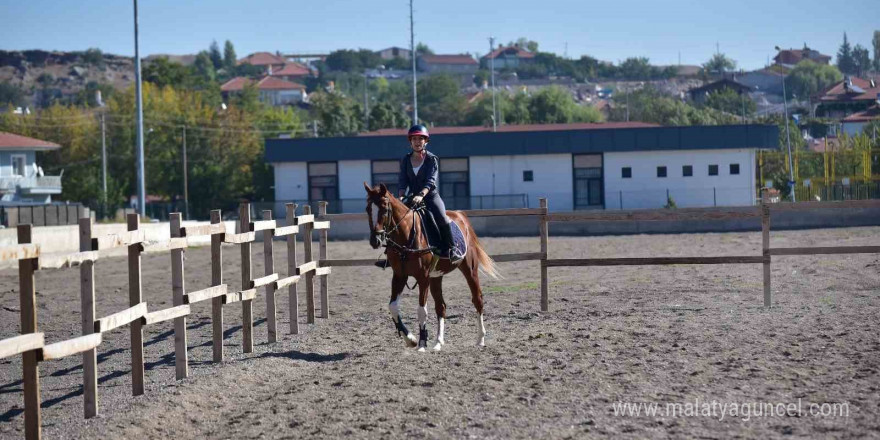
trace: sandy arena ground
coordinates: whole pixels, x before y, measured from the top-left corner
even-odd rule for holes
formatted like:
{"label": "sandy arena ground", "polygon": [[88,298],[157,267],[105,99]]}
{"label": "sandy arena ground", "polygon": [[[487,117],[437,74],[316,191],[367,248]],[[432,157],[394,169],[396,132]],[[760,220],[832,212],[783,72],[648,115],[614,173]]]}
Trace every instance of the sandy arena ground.
{"label": "sandy arena ground", "polygon": [[[804,437],[864,438],[880,436],[880,258],[876,255],[775,257],[772,271],[774,308],[764,310],[761,265],[550,268],[551,313],[539,313],[539,263],[500,263],[503,280],[482,279],[486,304],[487,348],[475,348],[475,321],[469,293],[460,273],[447,276],[444,290],[449,310],[447,344],[442,352],[417,353],[399,340],[387,313],[390,273],[374,268],[336,268],[331,276],[331,318],[302,326],[303,334],[289,336],[288,295],[279,294],[280,343],[266,344],[265,297],[262,288],[254,303],[255,353],[241,354],[241,304],[225,307],[227,362],[211,364],[210,302],[197,303],[188,319],[191,378],[175,382],[172,322],[145,329],[146,395],[132,398],[128,327],[107,333],[99,350],[99,418],[83,420],[81,356],[40,364],[44,438],[293,438],[324,437],[373,438],[528,438],[651,437],[731,438]],[[761,233],[739,233],[572,238],[551,236],[551,258],[760,255]],[[79,335],[79,268],[37,272],[38,323],[50,343]],[[0,360],[0,438],[23,437],[23,407],[20,357]],[[772,246],[880,245],[880,227],[772,232]],[[96,264],[98,317],[127,307],[126,258],[104,258]],[[170,255],[153,254],[143,256],[144,297],[153,311],[171,306]],[[17,270],[0,271],[0,339],[17,335],[19,322]],[[210,249],[194,248],[186,252],[186,288],[196,291],[210,284]],[[539,251],[538,238],[487,238],[483,242],[491,254]],[[365,241],[330,243],[331,258],[369,258],[377,256]],[[757,415],[761,407],[731,415],[731,404],[799,404],[799,413]],[[224,281],[236,290],[240,287],[239,249],[224,246]],[[615,403],[659,404],[656,416],[614,415]],[[417,295],[411,292],[403,298],[404,321],[414,330]],[[263,276],[262,243],[253,245],[254,275]],[[285,243],[275,242],[276,265],[286,274]],[[849,410],[847,415],[813,416],[810,404],[847,404],[814,408],[821,412]],[[429,305],[430,336],[435,336],[433,307]],[[730,409],[723,418],[720,406],[704,409],[713,401]],[[680,403],[679,414],[664,412]]]}

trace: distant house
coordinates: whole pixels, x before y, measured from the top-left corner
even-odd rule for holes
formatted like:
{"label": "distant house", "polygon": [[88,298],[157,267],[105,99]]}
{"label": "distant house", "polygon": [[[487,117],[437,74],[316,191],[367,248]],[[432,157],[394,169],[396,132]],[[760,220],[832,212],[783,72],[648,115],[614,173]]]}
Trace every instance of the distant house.
{"label": "distant house", "polygon": [[838,119],[843,119],[848,116],[870,109],[880,97],[880,86],[873,80],[865,80],[860,78],[847,76],[844,80],[826,89],[818,98],[818,104],[815,112],[817,116]]}
{"label": "distant house", "polygon": [[815,50],[809,48],[805,45],[803,49],[798,50],[794,49],[780,50],[774,58],[775,64],[790,68],[791,68],[803,60],[807,59],[819,64],[827,65],[830,63],[831,57],[827,55],[824,55]]}
{"label": "distant house", "polygon": [[267,76],[257,81],[242,77],[237,77],[230,80],[221,86],[221,92],[227,100],[229,95],[241,92],[245,86],[254,85],[259,91],[261,101],[274,106],[289,105],[297,104],[307,100],[306,87],[302,85],[271,76]]}
{"label": "distant house", "polygon": [[59,144],[4,132],[0,132],[0,204],[41,203],[52,203],[51,195],[62,193],[61,176],[45,176],[42,169],[36,162],[36,152],[53,150],[61,148]]}
{"label": "distant house", "polygon": [[283,57],[267,52],[257,52],[247,56],[247,57],[238,60],[238,64],[251,64],[251,65],[264,67],[268,73],[269,69],[276,70],[281,70],[288,61]]}
{"label": "distant house", "polygon": [[384,60],[389,60],[395,58],[402,58],[407,60],[411,59],[411,52],[410,50],[398,47],[391,47],[375,52]]}
{"label": "distant house", "polygon": [[306,66],[300,63],[292,62],[288,62],[279,69],[272,68],[267,72],[270,76],[291,82],[300,81],[312,74],[311,70]]}
{"label": "distant house", "polygon": [[478,69],[479,65],[475,59],[469,55],[462,54],[460,55],[422,55],[417,58],[417,65],[418,69],[424,72],[437,73],[464,74],[474,74]]}
{"label": "distant house", "polygon": [[494,69],[497,70],[508,68],[515,69],[521,65],[534,62],[535,54],[515,45],[514,46],[500,47],[481,58],[481,64],[483,68],[490,68],[494,58]]}
{"label": "distant house", "polygon": [[767,94],[782,95],[782,80],[786,75],[772,69],[762,69],[757,71],[748,72],[737,75],[736,80],[739,83],[749,87],[753,90],[759,92],[763,92]]}
{"label": "distant house", "polygon": [[880,121],[880,103],[878,103],[866,110],[848,116],[842,120],[842,131],[848,135],[853,136],[861,134],[866,125],[874,121]]}
{"label": "distant house", "polygon": [[725,89],[730,89],[741,95],[749,93],[751,90],[749,87],[729,78],[725,78],[703,86],[691,89],[687,92],[690,94],[692,100],[697,103],[703,103],[710,93],[721,91]]}

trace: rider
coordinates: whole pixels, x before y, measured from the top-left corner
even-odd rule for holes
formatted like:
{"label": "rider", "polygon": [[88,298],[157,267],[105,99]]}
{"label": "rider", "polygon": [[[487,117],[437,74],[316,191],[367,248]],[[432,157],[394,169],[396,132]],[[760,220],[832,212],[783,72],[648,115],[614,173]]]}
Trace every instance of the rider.
{"label": "rider", "polygon": [[437,156],[427,151],[426,147],[429,140],[429,134],[427,128],[422,125],[413,125],[408,132],[408,138],[412,151],[405,155],[400,162],[400,171],[398,181],[399,197],[404,197],[408,188],[414,205],[424,201],[438,225],[443,242],[442,247],[448,251],[449,258],[452,263],[456,263],[462,259],[454,246],[451,229],[451,220],[446,214],[445,204],[441,198],[437,188],[439,172],[439,160]]}

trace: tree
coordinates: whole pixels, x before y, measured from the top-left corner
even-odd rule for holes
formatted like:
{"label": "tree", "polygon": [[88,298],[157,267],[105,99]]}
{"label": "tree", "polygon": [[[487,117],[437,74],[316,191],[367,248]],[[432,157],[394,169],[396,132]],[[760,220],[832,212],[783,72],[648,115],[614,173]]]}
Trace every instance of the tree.
{"label": "tree", "polygon": [[853,68],[854,74],[861,77],[867,72],[871,70],[871,60],[869,51],[864,47],[859,44],[856,44],[852,51]]}
{"label": "tree", "polygon": [[796,65],[786,78],[788,85],[787,91],[789,96],[795,95],[805,98],[815,95],[833,84],[843,80],[843,75],[835,66],[818,64],[810,60],[803,60]]}
{"label": "tree", "polygon": [[18,86],[6,81],[0,83],[0,108],[4,108],[8,106],[17,107],[24,107],[27,101],[23,90]]}
{"label": "tree", "polygon": [[225,69],[230,73],[234,72],[237,62],[237,58],[235,50],[233,45],[230,40],[226,40],[224,47],[224,53],[223,64]]}
{"label": "tree", "polygon": [[520,37],[514,42],[508,43],[508,46],[513,46],[515,45],[526,50],[533,53],[537,53],[539,44],[535,41],[529,39],[525,37]]}
{"label": "tree", "polygon": [[459,92],[460,87],[458,81],[449,75],[442,74],[420,79],[417,84],[417,88],[419,107],[419,114],[421,119],[431,124],[442,125],[457,125],[463,118],[466,106],[465,98]]}
{"label": "tree", "polygon": [[561,123],[584,122],[600,122],[602,118],[600,113],[594,107],[582,107],[576,104],[568,91],[558,86],[552,86],[543,89],[534,94],[529,101],[528,105],[531,123]]}
{"label": "tree", "polygon": [[725,55],[717,52],[712,58],[702,65],[703,70],[708,73],[722,73],[732,71],[736,68],[736,62]]}
{"label": "tree", "polygon": [[479,87],[483,87],[484,83],[491,86],[489,83],[491,78],[491,74],[489,70],[483,69],[479,69],[474,75],[473,81],[475,86]]}
{"label": "tree", "polygon": [[215,80],[215,70],[213,62],[210,55],[207,51],[200,51],[196,57],[194,62],[194,66],[197,73],[202,79],[208,82],[211,82]]}
{"label": "tree", "polygon": [[215,70],[219,69],[223,67],[223,60],[222,55],[220,51],[218,43],[214,39],[209,48],[209,53],[210,59],[213,65]]}
{"label": "tree", "polygon": [[419,42],[416,46],[415,50],[417,55],[434,55],[434,51],[428,47],[425,43]]}
{"label": "tree", "polygon": [[854,70],[855,64],[853,59],[852,50],[847,38],[847,34],[845,32],[844,35],[843,42],[840,47],[837,54],[837,66],[842,73],[847,74],[855,74]]}
{"label": "tree", "polygon": [[736,115],[753,115],[756,110],[756,105],[752,99],[744,93],[741,94],[729,88],[724,88],[721,90],[714,91],[706,98],[705,106],[720,111]]}
{"label": "tree", "polygon": [[633,57],[625,59],[623,63],[620,64],[618,73],[621,78],[630,79],[651,79],[652,75],[649,59],[645,57]]}
{"label": "tree", "polygon": [[97,48],[89,48],[83,53],[82,58],[85,63],[95,66],[101,70],[105,70],[105,63],[102,51]]}
{"label": "tree", "polygon": [[160,57],[153,60],[143,68],[143,80],[152,83],[160,88],[167,86],[172,86],[176,88],[185,87],[191,84],[191,70],[179,63],[169,61],[167,57]]}
{"label": "tree", "polygon": [[317,92],[310,95],[311,108],[313,118],[319,122],[319,132],[321,137],[336,137],[353,135],[360,131],[363,124],[362,113],[359,106],[355,104],[352,100],[337,92]]}
{"label": "tree", "polygon": [[640,90],[626,94],[619,93],[615,94],[616,106],[611,109],[610,121],[627,121],[627,106],[629,106],[629,120],[674,126],[731,124],[740,122],[740,118],[734,115],[720,112],[710,107],[698,108],[668,96],[651,87],[647,87]]}
{"label": "tree", "polygon": [[332,71],[361,72],[365,69],[371,69],[376,67],[382,63],[381,57],[373,51],[366,49],[353,50],[345,49],[341,49],[330,53],[325,60],[325,66]]}
{"label": "tree", "polygon": [[393,104],[386,102],[381,102],[371,107],[369,114],[369,130],[377,130],[387,128],[405,128],[409,122],[409,118],[401,112],[399,108],[395,108]]}
{"label": "tree", "polygon": [[873,46],[873,67],[875,72],[880,72],[880,30],[875,30],[873,34],[872,44]]}
{"label": "tree", "polygon": [[[463,125],[474,126],[492,126],[493,104],[492,99],[493,91],[487,90],[478,100],[471,105],[463,121]],[[496,96],[496,110],[499,118],[505,118],[508,114],[510,110],[510,98],[507,92],[498,92]],[[498,124],[503,123],[499,119]]]}

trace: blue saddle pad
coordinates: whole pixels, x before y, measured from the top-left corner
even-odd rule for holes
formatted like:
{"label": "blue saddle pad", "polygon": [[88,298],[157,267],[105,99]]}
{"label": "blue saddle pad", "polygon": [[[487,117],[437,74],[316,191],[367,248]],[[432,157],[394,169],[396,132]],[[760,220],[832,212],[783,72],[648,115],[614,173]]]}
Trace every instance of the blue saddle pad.
{"label": "blue saddle pad", "polygon": [[[447,251],[442,245],[442,240],[432,218],[429,220],[425,218],[430,213],[420,213],[420,219],[422,223],[422,233],[427,239],[429,245],[435,248],[434,254],[444,258],[449,258]],[[463,256],[467,253],[467,241],[459,225],[453,221],[450,225],[452,234],[453,242],[457,252]]]}

